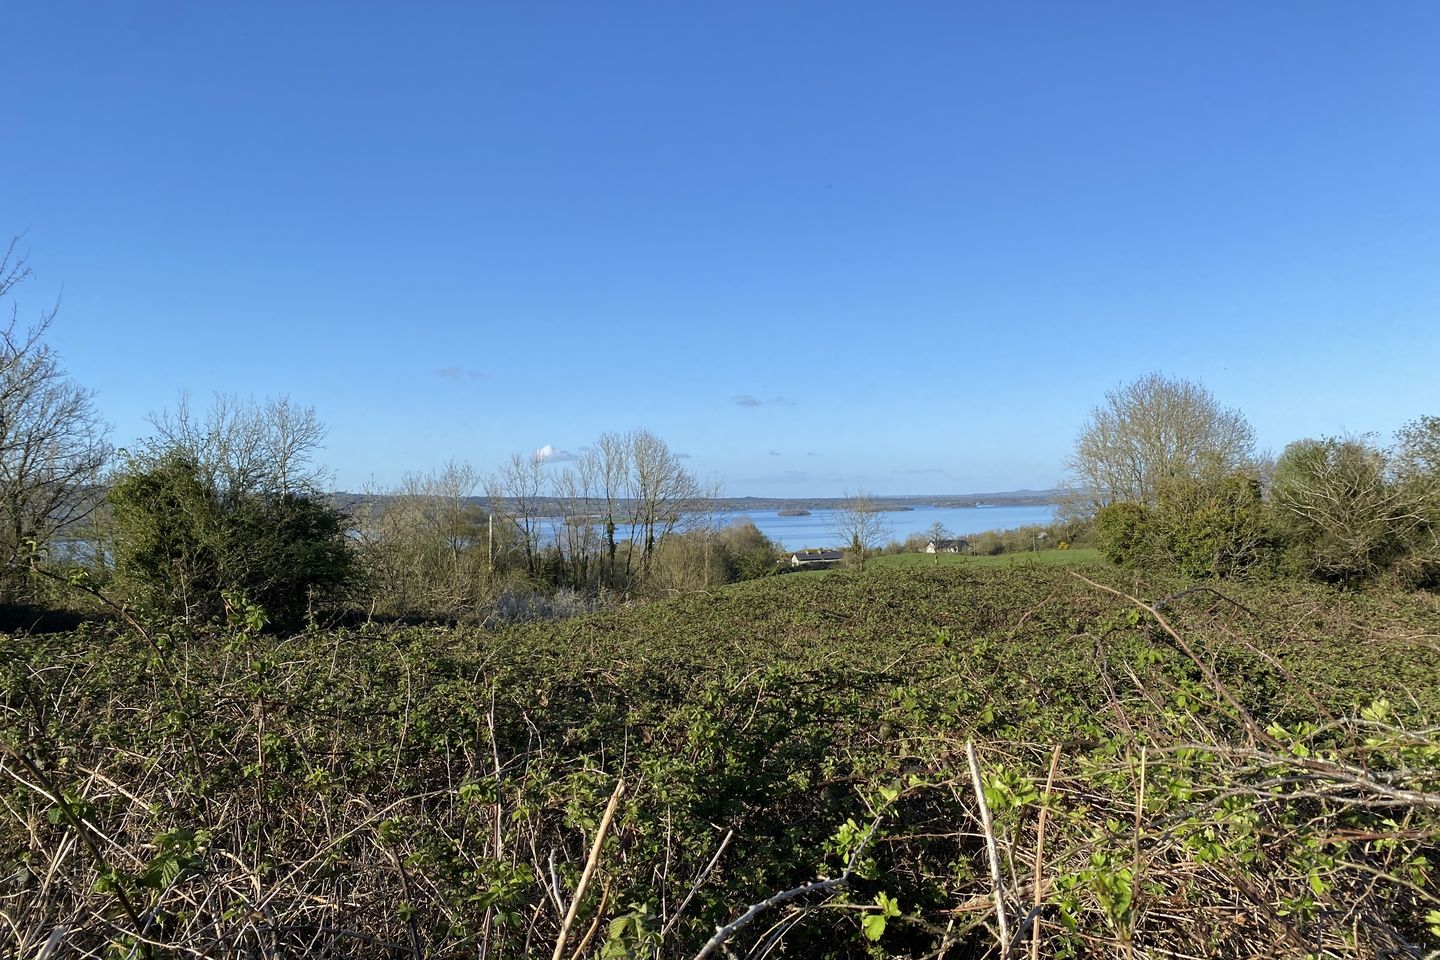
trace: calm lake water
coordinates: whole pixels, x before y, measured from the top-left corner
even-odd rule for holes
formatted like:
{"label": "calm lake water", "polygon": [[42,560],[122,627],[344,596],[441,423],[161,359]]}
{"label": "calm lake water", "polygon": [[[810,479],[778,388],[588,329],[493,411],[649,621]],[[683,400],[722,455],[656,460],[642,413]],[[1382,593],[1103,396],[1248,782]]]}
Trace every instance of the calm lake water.
{"label": "calm lake water", "polygon": [[[937,520],[942,524],[948,537],[962,537],[986,531],[1053,523],[1057,507],[1052,504],[1031,506],[939,507],[920,504],[909,510],[881,510],[884,527],[880,542],[903,541],[914,535],[929,533]],[[717,512],[712,515],[718,526],[749,519],[766,536],[786,550],[835,547],[842,541],[834,527],[836,510],[815,508],[806,516],[782,516],[775,510]],[[552,546],[564,525],[559,517],[538,517],[540,539],[543,544]],[[618,539],[625,540],[630,536],[630,529],[622,524],[617,530]],[[603,537],[603,528],[596,524],[596,536]]]}
{"label": "calm lake water", "polygon": [[[1057,511],[1054,505],[1034,506],[989,506],[958,508],[919,506],[907,511],[884,511],[883,518],[890,531],[883,539],[903,541],[912,535],[928,533],[937,519],[951,536],[963,536],[990,530],[1005,529],[1034,524],[1051,524]],[[834,546],[839,540],[834,530],[834,510],[812,510],[808,516],[780,516],[775,511],[757,511],[721,515],[721,519],[749,519],[768,537],[789,550]]]}

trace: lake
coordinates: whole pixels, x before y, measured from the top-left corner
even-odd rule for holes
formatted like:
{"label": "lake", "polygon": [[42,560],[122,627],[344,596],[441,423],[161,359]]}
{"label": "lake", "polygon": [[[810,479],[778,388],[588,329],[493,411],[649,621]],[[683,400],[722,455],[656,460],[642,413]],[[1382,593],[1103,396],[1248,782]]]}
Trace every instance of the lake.
{"label": "lake", "polygon": [[[963,537],[987,531],[1054,523],[1056,505],[944,507],[917,504],[910,510],[881,510],[885,530],[880,538],[882,544],[897,541],[903,542],[912,535],[928,534],[937,520],[944,526],[947,537]],[[710,515],[718,526],[749,519],[766,536],[786,550],[837,546],[842,538],[834,529],[836,509],[813,509],[805,516],[783,516],[776,510],[718,511]],[[537,517],[539,541],[546,546],[553,545],[564,523],[559,517]],[[622,524],[616,529],[619,540],[629,539],[629,525]],[[596,536],[603,537],[603,526],[596,524]]]}
{"label": "lake", "polygon": [[[902,541],[915,534],[927,534],[937,520],[951,537],[1036,524],[1047,525],[1054,521],[1056,505],[988,506],[957,508],[917,505],[909,511],[883,511],[884,522],[890,528],[883,539]],[[789,550],[835,546],[840,538],[834,530],[834,510],[817,509],[804,516],[781,516],[775,511],[754,511],[717,515],[721,521],[750,519],[763,534]]]}

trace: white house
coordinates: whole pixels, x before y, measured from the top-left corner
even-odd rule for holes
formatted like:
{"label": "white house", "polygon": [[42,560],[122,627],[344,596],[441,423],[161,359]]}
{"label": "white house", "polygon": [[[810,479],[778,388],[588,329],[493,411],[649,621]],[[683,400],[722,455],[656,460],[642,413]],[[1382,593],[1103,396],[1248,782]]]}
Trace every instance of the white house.
{"label": "white house", "polygon": [[843,554],[837,550],[815,549],[809,549],[793,552],[790,557],[790,563],[794,568],[827,566],[839,562],[843,559]]}

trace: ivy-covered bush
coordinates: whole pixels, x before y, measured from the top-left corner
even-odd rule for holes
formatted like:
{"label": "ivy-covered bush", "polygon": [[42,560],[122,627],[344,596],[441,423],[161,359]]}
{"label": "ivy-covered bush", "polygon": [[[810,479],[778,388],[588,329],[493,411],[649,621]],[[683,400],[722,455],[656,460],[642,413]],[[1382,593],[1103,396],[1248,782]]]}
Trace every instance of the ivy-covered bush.
{"label": "ivy-covered bush", "polygon": [[316,496],[296,493],[222,492],[190,459],[176,453],[153,461],[135,462],[108,493],[114,527],[116,586],[131,599],[157,614],[203,620],[223,615],[229,594],[242,596],[262,607],[273,624],[281,628],[296,628],[310,611],[326,610],[344,597],[357,578],[357,563],[347,540],[345,516]]}
{"label": "ivy-covered bush", "polygon": [[1125,502],[1108,505],[1097,516],[1099,544],[1105,558],[1118,565],[1132,567],[1156,566],[1170,568],[1191,577],[1220,579],[1244,576],[1272,562],[1273,539],[1258,479],[1238,473],[1216,479],[1176,478],[1160,484],[1154,507]]}

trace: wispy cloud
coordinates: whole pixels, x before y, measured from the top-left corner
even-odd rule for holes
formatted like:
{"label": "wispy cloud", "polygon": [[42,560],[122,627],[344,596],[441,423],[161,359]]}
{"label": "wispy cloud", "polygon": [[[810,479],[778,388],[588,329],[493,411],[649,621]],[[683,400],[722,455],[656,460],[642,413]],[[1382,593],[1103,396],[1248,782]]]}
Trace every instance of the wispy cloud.
{"label": "wispy cloud", "polygon": [[436,369],[435,374],[443,379],[476,381],[486,379],[487,375],[481,371],[473,369],[453,366]]}
{"label": "wispy cloud", "polygon": [[769,449],[769,455],[777,457],[782,456],[781,452],[773,449]]}
{"label": "wispy cloud", "polygon": [[939,474],[944,472],[943,468],[935,467],[925,467],[921,468],[909,468],[902,471],[904,474],[913,475],[920,475]]}
{"label": "wispy cloud", "polygon": [[579,458],[575,454],[566,450],[559,449],[550,444],[546,444],[534,451],[533,458],[536,462],[547,463],[573,462]]}
{"label": "wispy cloud", "polygon": [[757,408],[763,406],[795,406],[796,402],[779,395],[766,398],[757,397],[751,394],[740,394],[732,397],[731,402],[738,406],[749,408]]}
{"label": "wispy cloud", "polygon": [[677,452],[675,455],[677,459],[692,459],[693,457],[691,454],[683,452]]}

